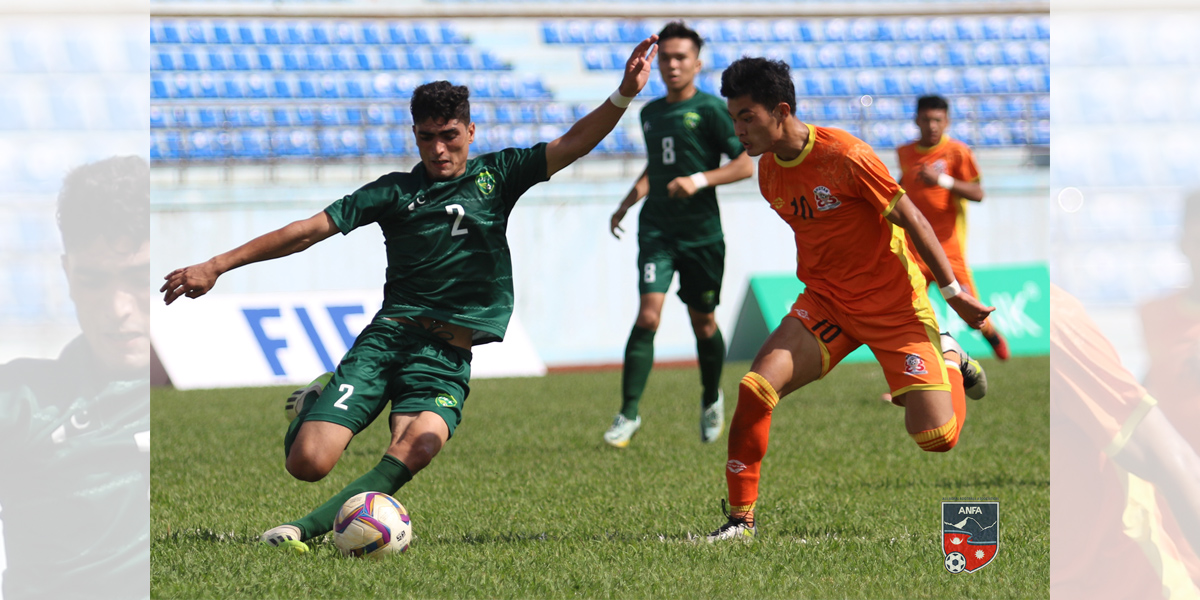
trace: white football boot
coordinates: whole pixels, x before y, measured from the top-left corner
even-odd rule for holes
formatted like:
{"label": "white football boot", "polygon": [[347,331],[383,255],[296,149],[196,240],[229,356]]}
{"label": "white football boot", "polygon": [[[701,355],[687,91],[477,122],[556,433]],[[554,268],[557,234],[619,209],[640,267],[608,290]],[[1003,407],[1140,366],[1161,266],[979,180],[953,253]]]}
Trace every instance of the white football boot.
{"label": "white football boot", "polygon": [[641,420],[640,416],[633,420],[628,419],[623,414],[618,413],[610,427],[603,436],[605,442],[615,447],[624,448],[628,446],[633,435],[640,428]]}
{"label": "white football boot", "polygon": [[723,390],[718,390],[718,397],[715,403],[707,408],[702,408],[700,420],[700,437],[702,443],[711,443],[717,440],[724,428],[724,412],[723,403],[724,397]]}

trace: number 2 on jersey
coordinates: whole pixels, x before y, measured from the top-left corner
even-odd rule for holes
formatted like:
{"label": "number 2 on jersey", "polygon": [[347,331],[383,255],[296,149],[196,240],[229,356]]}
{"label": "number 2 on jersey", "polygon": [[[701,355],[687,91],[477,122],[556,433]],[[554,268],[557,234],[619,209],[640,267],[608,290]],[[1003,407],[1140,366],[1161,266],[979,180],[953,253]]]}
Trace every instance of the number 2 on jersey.
{"label": "number 2 on jersey", "polygon": [[348,406],[344,404],[344,401],[348,399],[353,393],[355,388],[350,384],[342,384],[339,388],[339,392],[344,392],[344,395],[335,402],[334,406],[343,410],[348,410]]}
{"label": "number 2 on jersey", "polygon": [[468,234],[468,230],[465,228],[460,228],[461,221],[465,215],[465,210],[460,204],[452,204],[445,207],[447,214],[456,215],[454,222],[451,229],[451,237]]}

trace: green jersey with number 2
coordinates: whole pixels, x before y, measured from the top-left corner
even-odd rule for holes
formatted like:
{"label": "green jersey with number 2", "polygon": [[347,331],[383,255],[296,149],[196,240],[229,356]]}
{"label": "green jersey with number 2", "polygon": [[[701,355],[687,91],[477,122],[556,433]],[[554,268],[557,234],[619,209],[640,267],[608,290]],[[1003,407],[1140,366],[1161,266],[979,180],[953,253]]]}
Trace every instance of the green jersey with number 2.
{"label": "green jersey with number 2", "polygon": [[734,159],[745,151],[735,134],[725,102],[713,95],[698,90],[693,98],[669,104],[664,97],[648,103],[640,112],[648,159],[649,194],[639,216],[639,238],[671,238],[684,247],[708,244],[723,238],[715,189],[708,186],[687,199],[669,198],[667,186],[673,179],[719,168],[722,153]]}
{"label": "green jersey with number 2", "polygon": [[509,149],[469,159],[464,174],[448,181],[431,181],[421,163],[408,173],[390,173],[330,205],[326,210],[343,234],[370,223],[378,223],[384,235],[388,262],[383,304],[378,317],[428,317],[475,330],[475,344],[502,340],[512,312],[514,299],[511,258],[506,236],[508,217],[518,198],[532,186],[547,179],[545,143],[526,149]]}

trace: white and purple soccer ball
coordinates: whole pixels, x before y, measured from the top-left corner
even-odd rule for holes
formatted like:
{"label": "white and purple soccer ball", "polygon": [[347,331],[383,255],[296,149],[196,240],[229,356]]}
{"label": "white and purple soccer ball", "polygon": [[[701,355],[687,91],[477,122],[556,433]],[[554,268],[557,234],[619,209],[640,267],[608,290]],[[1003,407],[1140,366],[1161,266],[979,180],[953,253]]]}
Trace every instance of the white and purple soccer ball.
{"label": "white and purple soccer ball", "polygon": [[407,550],[412,538],[411,522],[406,510],[395,498],[381,492],[363,492],[346,501],[337,515],[334,525],[334,543],[344,555],[377,559],[393,554],[398,554]]}

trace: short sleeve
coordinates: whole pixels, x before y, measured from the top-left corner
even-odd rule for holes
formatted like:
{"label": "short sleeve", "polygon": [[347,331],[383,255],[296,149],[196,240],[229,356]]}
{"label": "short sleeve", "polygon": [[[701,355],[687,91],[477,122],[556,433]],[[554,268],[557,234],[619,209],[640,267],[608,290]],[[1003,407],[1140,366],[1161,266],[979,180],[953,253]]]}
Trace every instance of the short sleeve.
{"label": "short sleeve", "polygon": [[332,203],[325,210],[344,236],[359,227],[378,221],[398,204],[400,191],[394,174],[389,174]]}
{"label": "short sleeve", "polygon": [[872,204],[884,215],[888,214],[894,206],[895,201],[904,193],[901,187],[891,175],[881,160],[871,149],[867,144],[859,142],[848,154],[849,162],[854,180],[858,187],[858,195]]}
{"label": "short sleeve", "polygon": [[707,107],[712,117],[705,121],[714,124],[708,129],[711,140],[720,151],[731,159],[737,158],[746,150],[735,133],[732,120],[724,106],[714,103]]}
{"label": "short sleeve", "polygon": [[501,195],[507,207],[511,208],[523,194],[536,184],[547,181],[546,144],[544,142],[526,149],[510,148],[491,154],[490,164],[498,171],[497,175],[501,181]]}
{"label": "short sleeve", "polygon": [[961,146],[959,153],[959,159],[954,166],[954,172],[950,175],[961,181],[974,182],[980,180],[980,175],[978,167],[973,154],[967,146]]}

